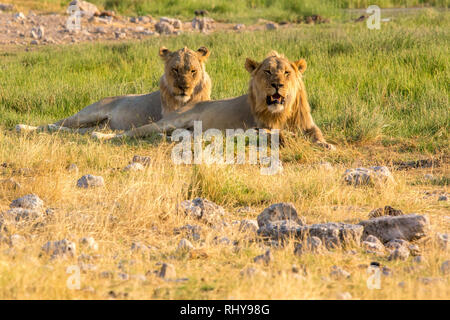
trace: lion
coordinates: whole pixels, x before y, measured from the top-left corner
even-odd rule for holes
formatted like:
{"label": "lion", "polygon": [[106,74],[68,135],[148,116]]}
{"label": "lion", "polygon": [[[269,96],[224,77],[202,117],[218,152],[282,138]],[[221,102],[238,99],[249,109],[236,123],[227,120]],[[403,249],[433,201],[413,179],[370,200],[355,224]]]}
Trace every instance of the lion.
{"label": "lion", "polygon": [[46,126],[36,127],[21,125],[16,126],[16,131],[31,131],[39,129],[70,131],[74,129],[81,133],[88,132],[100,125],[113,130],[129,130],[135,127],[139,127],[153,121],[157,121],[174,111],[190,103],[194,104],[201,101],[210,100],[211,88],[211,80],[205,68],[205,63],[211,53],[206,47],[200,47],[196,52],[185,47],[173,52],[162,46],[158,52],[164,62],[165,68],[164,74],[160,79],[160,90],[148,94],[128,95],[105,98],[86,107],[74,115]]}
{"label": "lion", "polygon": [[251,76],[249,85],[248,94],[238,97],[222,100],[200,102],[194,105],[189,105],[175,111],[164,117],[160,121],[127,131],[121,134],[103,134],[95,131],[92,136],[99,139],[109,139],[125,137],[141,137],[155,133],[169,132],[179,128],[192,129],[195,121],[201,121],[203,130],[214,128],[221,130],[230,129],[245,129],[257,127],[270,130],[275,129],[284,129],[295,132],[298,128],[311,137],[313,142],[328,149],[334,149],[334,146],[326,142],[321,131],[313,121],[305,87],[302,76],[307,66],[306,60],[302,59],[292,62],[275,51],[271,51],[261,63],[257,62],[249,58],[246,59],[245,67]]}

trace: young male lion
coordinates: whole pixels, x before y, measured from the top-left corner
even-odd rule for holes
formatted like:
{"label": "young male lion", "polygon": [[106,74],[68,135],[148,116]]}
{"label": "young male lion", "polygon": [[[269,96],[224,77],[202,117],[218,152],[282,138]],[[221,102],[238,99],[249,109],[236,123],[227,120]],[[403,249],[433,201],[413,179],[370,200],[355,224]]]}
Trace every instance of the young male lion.
{"label": "young male lion", "polygon": [[165,65],[165,73],[160,79],[160,90],[147,94],[118,96],[105,98],[88,106],[72,116],[44,127],[34,127],[23,125],[16,125],[16,131],[30,131],[40,129],[45,129],[69,131],[76,129],[80,132],[88,131],[100,124],[104,125],[113,130],[128,130],[134,127],[140,127],[152,121],[158,121],[164,116],[188,104],[209,100],[211,91],[211,80],[205,69],[205,63],[210,54],[208,48],[202,47],[195,51],[185,48],[172,52],[161,46],[159,53]]}
{"label": "young male lion", "polygon": [[213,128],[222,130],[227,129],[245,129],[255,127],[270,129],[284,129],[295,131],[299,128],[312,137],[313,142],[332,150],[334,146],[326,142],[321,131],[314,122],[311,115],[305,87],[302,77],[303,73],[306,69],[306,62],[303,58],[292,63],[283,55],[273,51],[260,63],[247,58],[244,66],[251,75],[248,94],[238,97],[224,100],[200,102],[194,105],[189,105],[173,112],[157,122],[127,131],[122,134],[105,134],[94,132],[92,136],[101,139],[107,139],[125,137],[140,137],[155,133],[169,132],[177,128],[184,128],[189,129],[193,127],[195,121],[202,121],[202,130]]}

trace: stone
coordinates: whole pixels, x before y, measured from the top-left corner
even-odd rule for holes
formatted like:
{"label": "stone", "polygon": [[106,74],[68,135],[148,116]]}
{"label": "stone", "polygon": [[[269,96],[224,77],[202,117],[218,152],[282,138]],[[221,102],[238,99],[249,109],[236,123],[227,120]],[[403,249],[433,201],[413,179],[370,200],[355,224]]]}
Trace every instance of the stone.
{"label": "stone", "polygon": [[31,43],[29,44],[34,45],[39,45],[39,41],[37,40],[33,40],[29,42]]}
{"label": "stone", "polygon": [[21,208],[12,208],[5,213],[5,217],[9,219],[10,220],[18,222],[21,221],[26,221],[35,220],[43,217],[44,216],[42,212],[43,211],[38,210]]}
{"label": "stone", "polygon": [[21,208],[35,210],[42,210],[43,208],[44,203],[43,202],[37,195],[33,194],[29,194],[12,201],[10,205],[11,208]]}
{"label": "stone", "polygon": [[172,264],[164,263],[163,263],[159,273],[158,276],[165,279],[169,279],[176,278],[176,272],[175,268]]}
{"label": "stone", "polygon": [[99,276],[100,278],[105,279],[112,279],[114,275],[112,271],[104,271],[99,274]]}
{"label": "stone", "polygon": [[444,250],[448,250],[450,247],[449,242],[449,238],[450,240],[449,234],[445,234],[437,233],[436,236],[437,243],[440,249],[446,251]]}
{"label": "stone", "polygon": [[26,16],[21,12],[19,12],[14,15],[14,19],[18,21],[25,20],[26,18]]}
{"label": "stone", "polygon": [[25,245],[26,241],[25,237],[21,236],[23,235],[16,234],[14,234],[10,236],[9,241],[11,247],[22,247]]}
{"label": "stone", "polygon": [[180,206],[186,215],[203,221],[207,223],[212,224],[220,222],[225,213],[224,208],[206,199],[200,198],[196,198],[192,200],[188,200],[181,202]]}
{"label": "stone", "polygon": [[157,32],[160,34],[164,34],[168,35],[173,34],[175,30],[173,26],[169,23],[168,22],[160,21],[161,22],[156,23],[155,28],[156,32]]}
{"label": "stone", "polygon": [[445,195],[440,195],[438,199],[438,201],[447,201],[448,199],[449,198]]}
{"label": "stone", "polygon": [[106,184],[105,183],[103,177],[99,176],[96,176],[89,174],[81,177],[77,182],[77,187],[82,188],[102,187]]}
{"label": "stone", "polygon": [[384,208],[380,208],[372,210],[369,214],[369,218],[374,218],[384,216],[396,216],[403,215],[403,213],[401,210],[395,209],[389,206],[385,206]]}
{"label": "stone", "polygon": [[12,4],[6,4],[0,3],[0,11],[5,11],[5,12],[9,11],[13,11],[15,10],[15,6]]}
{"label": "stone", "polygon": [[265,226],[269,223],[274,221],[289,220],[294,222],[299,225],[304,225],[303,221],[299,218],[296,210],[293,204],[289,203],[277,203],[270,206],[265,209],[259,214],[257,218],[258,226],[261,227]]}
{"label": "stone", "polygon": [[78,7],[81,12],[82,16],[89,18],[95,15],[100,15],[100,12],[97,7],[93,4],[89,2],[80,0],[74,0],[69,3],[69,6],[75,5],[78,6]]}
{"label": "stone", "polygon": [[[132,163],[139,163],[144,166],[149,166],[151,163],[151,158],[148,156],[143,156],[135,155],[134,157],[133,155]],[[143,29],[142,31],[144,31]]]}
{"label": "stone", "polygon": [[213,240],[215,244],[222,245],[231,245],[232,243],[232,241],[227,237],[220,237],[220,238],[216,236]]}
{"label": "stone", "polygon": [[194,30],[197,29],[201,32],[206,32],[210,31],[214,29],[214,25],[215,21],[211,18],[207,17],[195,17],[192,21],[191,23],[192,27]]}
{"label": "stone", "polygon": [[415,263],[420,264],[422,264],[426,262],[427,261],[425,257],[423,256],[417,255],[419,256],[415,256],[412,261]]}
{"label": "stone", "polygon": [[45,34],[45,28],[42,26],[38,26],[40,27],[36,27],[32,28],[31,32],[31,37],[35,39],[39,39],[40,40],[44,38]]}
{"label": "stone", "polygon": [[407,260],[410,254],[410,252],[407,247],[403,246],[393,250],[389,256],[388,259],[388,261],[399,260],[403,260],[403,261]]}
{"label": "stone", "polygon": [[242,270],[241,269],[240,275],[247,278],[251,278],[255,276],[258,276],[263,277],[267,276],[267,273],[261,270],[252,267],[248,267]]}
{"label": "stone", "polygon": [[68,257],[74,257],[76,253],[76,244],[66,239],[62,239],[64,240],[56,241],[50,241],[45,244],[42,248],[42,249],[45,253],[50,254],[52,258],[56,258],[61,257],[65,258]]}
{"label": "stone", "polygon": [[344,174],[344,180],[347,184],[356,186],[369,185],[373,185],[377,183],[392,182],[394,181],[393,177],[391,173],[387,167],[383,166],[374,166],[376,167],[363,168],[347,169]]}
{"label": "stone", "polygon": [[78,173],[79,170],[77,165],[74,163],[70,164],[67,168],[67,172],[68,171],[72,173]]}
{"label": "stone", "polygon": [[365,249],[367,253],[383,253],[385,250],[385,248],[383,244],[379,239],[372,235],[369,235],[362,243],[363,248]]}
{"label": "stone", "polygon": [[193,249],[194,249],[194,247],[192,243],[188,240],[184,238],[182,239],[181,239],[178,245],[177,250],[180,251],[189,251]]}
{"label": "stone", "polygon": [[142,171],[144,170],[144,166],[140,163],[136,162],[132,162],[123,169],[123,171],[130,171],[134,172],[138,171]]}
{"label": "stone", "polygon": [[181,227],[177,228],[174,229],[174,233],[177,234],[183,233],[187,233],[188,237],[194,240],[194,241],[198,241],[200,238],[201,226],[188,224]]}
{"label": "stone", "polygon": [[131,246],[130,250],[135,253],[148,253],[151,249],[151,247],[141,242],[133,242]]}
{"label": "stone", "polygon": [[80,244],[84,246],[88,249],[94,251],[98,251],[98,244],[93,237],[84,237],[80,239]]}
{"label": "stone", "polygon": [[266,26],[266,30],[273,30],[278,29],[278,24],[271,22],[269,23],[267,23]]}
{"label": "stone", "polygon": [[103,34],[107,34],[107,32],[105,28],[103,27],[97,27],[96,29],[95,27],[94,33]]}
{"label": "stone", "polygon": [[235,30],[243,30],[245,29],[245,25],[243,24],[237,24],[232,28]]}
{"label": "stone", "polygon": [[450,274],[450,260],[447,260],[443,262],[440,269],[442,274],[446,275]]}
{"label": "stone", "polygon": [[339,300],[350,300],[352,299],[352,295],[348,292],[340,292],[342,293],[337,293],[336,295],[336,299]]}
{"label": "stone", "polygon": [[256,220],[245,219],[241,221],[239,227],[239,231],[244,232],[254,232],[256,233],[258,229],[258,224]]}
{"label": "stone", "polygon": [[116,39],[125,39],[127,36],[128,35],[124,32],[115,32],[114,34]]}
{"label": "stone", "polygon": [[161,17],[160,20],[160,22],[168,23],[168,24],[172,25],[174,29],[177,29],[181,30],[182,28],[182,24],[181,20],[177,19],[170,18],[166,17]]}
{"label": "stone", "polygon": [[346,279],[350,278],[351,274],[345,270],[337,266],[332,266],[330,274],[330,277],[336,280],[339,280]]}
{"label": "stone", "polygon": [[262,263],[266,265],[268,265],[272,260],[273,262],[273,256],[270,250],[268,250],[263,254],[255,257],[253,261],[256,263]]}
{"label": "stone", "polygon": [[430,229],[430,224],[428,216],[413,214],[408,215],[396,216],[385,216],[367,220],[359,222],[359,225],[363,226],[364,230],[363,235],[364,238],[371,234],[384,243],[397,239],[401,239],[409,241],[417,240],[426,236]]}

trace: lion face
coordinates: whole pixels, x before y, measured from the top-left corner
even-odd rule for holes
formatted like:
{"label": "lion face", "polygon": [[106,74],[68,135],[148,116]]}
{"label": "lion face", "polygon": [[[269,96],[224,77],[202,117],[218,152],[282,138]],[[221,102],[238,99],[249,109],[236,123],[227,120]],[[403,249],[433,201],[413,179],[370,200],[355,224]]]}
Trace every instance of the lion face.
{"label": "lion face", "polygon": [[295,62],[291,62],[282,56],[275,53],[268,56],[265,60],[259,63],[247,58],[245,65],[246,69],[251,73],[251,90],[256,101],[258,111],[264,113],[269,112],[273,114],[283,113],[293,104],[299,89],[299,83],[302,74],[306,68],[306,61],[302,59]]}
{"label": "lion face", "polygon": [[202,85],[202,81],[205,75],[205,69],[204,64],[210,53],[208,49],[204,47],[199,48],[196,52],[185,47],[185,48],[172,52],[163,46],[160,50],[160,55],[165,63],[165,80],[169,90],[177,101],[183,103],[190,101],[198,86]]}

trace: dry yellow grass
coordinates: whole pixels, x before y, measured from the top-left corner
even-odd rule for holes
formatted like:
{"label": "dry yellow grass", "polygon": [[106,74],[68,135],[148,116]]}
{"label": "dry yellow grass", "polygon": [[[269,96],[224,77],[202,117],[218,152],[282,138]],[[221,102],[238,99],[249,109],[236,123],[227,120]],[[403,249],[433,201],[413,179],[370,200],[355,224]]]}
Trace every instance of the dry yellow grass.
{"label": "dry yellow grass", "polygon": [[[448,162],[439,168],[393,172],[398,184],[381,187],[356,188],[343,185],[341,178],[343,171],[352,165],[351,158],[363,164],[393,160],[397,155],[384,149],[368,152],[366,148],[340,146],[337,152],[329,154],[301,140],[280,151],[285,162],[282,175],[260,176],[258,166],[175,166],[170,159],[172,144],[165,142],[152,144],[145,141],[128,143],[100,143],[85,136],[46,133],[21,136],[9,131],[1,131],[0,136],[0,160],[13,166],[1,169],[1,179],[12,178],[22,186],[16,190],[5,184],[0,184],[0,211],[6,211],[12,199],[31,193],[38,195],[48,208],[55,208],[54,217],[42,228],[34,230],[31,225],[9,230],[9,234],[19,234],[27,238],[23,246],[10,247],[4,243],[0,244],[0,299],[102,299],[110,297],[110,290],[119,298],[140,299],[335,299],[338,293],[349,291],[354,299],[450,299],[450,279],[439,272],[440,264],[449,258],[448,253],[439,250],[433,240],[419,245],[427,262],[410,273],[405,268],[414,264],[410,258],[404,262],[388,262],[386,257],[374,257],[355,247],[356,255],[340,250],[320,255],[305,254],[301,258],[294,255],[294,242],[289,242],[285,248],[273,249],[274,261],[268,266],[255,265],[252,258],[266,251],[261,243],[250,242],[231,221],[255,217],[269,204],[284,201],[291,201],[308,223],[339,221],[354,223],[367,218],[367,213],[374,208],[390,205],[407,213],[415,212],[429,215],[433,232],[449,232],[449,204],[434,197],[424,198],[424,190],[448,191],[446,186],[433,186],[425,183],[422,178],[425,173],[448,177]],[[211,228],[177,211],[177,203],[198,196],[205,197],[225,207],[230,226],[222,230]],[[201,240],[193,244],[208,255],[195,257],[175,251],[183,234],[175,235],[172,229],[186,224],[202,225]],[[77,243],[77,256],[73,259],[51,261],[47,256],[39,257],[41,247],[45,242],[65,238]],[[98,269],[81,274],[81,290],[67,289],[67,266],[78,264],[77,257],[82,254],[98,255],[92,262]],[[381,290],[369,290],[365,284],[368,276],[364,267],[372,261],[379,261],[393,270],[393,277],[382,277]],[[141,173],[121,172],[135,154],[151,156],[151,166]],[[152,272],[160,268],[160,261],[174,264],[179,278],[189,278],[183,282],[163,281]],[[81,189],[76,187],[76,180],[87,173],[104,176],[105,188]],[[337,265],[352,273],[351,279],[337,281],[328,279],[331,265]],[[98,252],[91,252],[79,245],[79,238],[93,236],[100,246]],[[130,246],[136,240],[156,248],[147,254],[131,253]],[[239,271],[252,266],[265,271],[267,276],[241,277]],[[239,246],[214,244],[214,236],[224,236],[239,241]],[[300,163],[287,161],[291,150],[301,150],[305,157]],[[291,272],[292,264],[307,266],[308,275],[304,276]],[[332,170],[323,170],[314,165],[323,160],[335,163]],[[426,285],[419,281],[421,277],[442,278],[441,282]],[[103,279],[98,275],[104,271],[113,271],[114,279]],[[79,173],[71,173],[65,168],[72,163],[78,164]],[[130,280],[119,280],[117,272],[129,273]],[[249,205],[254,211],[246,212],[238,209]],[[146,274],[146,281],[131,277]],[[28,168],[32,171],[19,173],[18,168]],[[402,288],[397,285],[403,281],[406,285]]]}

